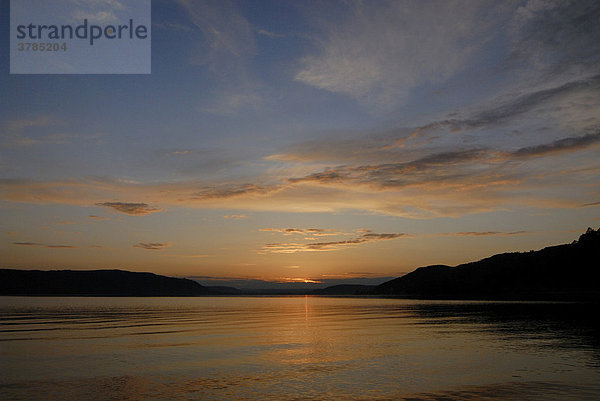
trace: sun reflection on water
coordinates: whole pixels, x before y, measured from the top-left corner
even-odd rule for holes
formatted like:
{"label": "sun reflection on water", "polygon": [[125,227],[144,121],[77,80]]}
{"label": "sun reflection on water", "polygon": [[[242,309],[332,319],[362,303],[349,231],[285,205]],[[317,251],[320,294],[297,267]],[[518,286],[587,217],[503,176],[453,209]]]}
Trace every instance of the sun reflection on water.
{"label": "sun reflection on water", "polygon": [[54,399],[77,400],[100,399],[254,399],[267,397],[273,399],[402,399],[414,396],[424,400],[446,398],[502,399],[489,394],[500,394],[515,398],[553,399],[548,394],[561,394],[560,399],[589,399],[590,394],[599,395],[600,371],[597,330],[576,314],[577,309],[556,305],[463,303],[373,299],[303,297],[225,298],[25,299],[3,299],[0,308],[0,346],[2,351],[0,389],[4,399]]}

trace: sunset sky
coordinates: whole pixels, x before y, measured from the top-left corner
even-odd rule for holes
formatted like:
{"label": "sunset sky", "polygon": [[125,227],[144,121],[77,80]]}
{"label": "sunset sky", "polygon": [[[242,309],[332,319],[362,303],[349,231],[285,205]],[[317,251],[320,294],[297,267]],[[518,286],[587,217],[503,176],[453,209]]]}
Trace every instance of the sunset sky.
{"label": "sunset sky", "polygon": [[[600,227],[600,2],[583,1],[225,1],[157,0],[152,2],[152,73],[148,75],[9,75],[9,1],[0,1],[0,15],[0,267],[30,269],[121,269],[187,277],[306,281],[397,276],[421,266],[440,263],[453,265],[508,251],[526,251],[575,240],[589,226]],[[101,2],[78,0],[93,13],[105,12]]]}

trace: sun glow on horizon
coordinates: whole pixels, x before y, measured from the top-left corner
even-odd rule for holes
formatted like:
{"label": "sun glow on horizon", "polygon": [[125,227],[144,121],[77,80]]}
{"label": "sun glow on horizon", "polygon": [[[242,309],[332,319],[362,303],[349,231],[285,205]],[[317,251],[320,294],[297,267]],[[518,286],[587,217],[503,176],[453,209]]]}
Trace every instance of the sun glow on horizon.
{"label": "sun glow on horizon", "polygon": [[291,278],[289,277],[285,277],[287,278],[280,278],[272,281],[275,281],[273,282],[286,283],[309,283],[320,284],[324,282],[316,279],[304,278],[295,277]]}

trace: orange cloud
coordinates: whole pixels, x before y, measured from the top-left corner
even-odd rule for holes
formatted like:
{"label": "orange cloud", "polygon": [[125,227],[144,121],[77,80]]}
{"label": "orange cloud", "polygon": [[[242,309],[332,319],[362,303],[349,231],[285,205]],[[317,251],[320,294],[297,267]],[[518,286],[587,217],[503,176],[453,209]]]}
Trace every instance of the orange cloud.
{"label": "orange cloud", "polygon": [[291,253],[304,252],[327,251],[333,251],[341,249],[344,247],[358,245],[373,241],[388,240],[411,236],[409,234],[401,233],[388,233],[384,234],[366,233],[355,238],[347,240],[340,241],[322,242],[302,244],[300,243],[277,243],[267,244],[262,247],[262,251],[273,253]]}
{"label": "orange cloud", "polygon": [[269,232],[274,232],[281,233],[285,235],[296,234],[314,236],[328,236],[344,234],[334,230],[330,229],[308,228],[310,229],[288,228],[281,229],[273,228],[262,228],[258,231]]}
{"label": "orange cloud", "polygon": [[247,218],[247,216],[243,214],[230,214],[232,215],[228,215],[222,216],[227,219],[232,219],[236,220],[245,219]]}

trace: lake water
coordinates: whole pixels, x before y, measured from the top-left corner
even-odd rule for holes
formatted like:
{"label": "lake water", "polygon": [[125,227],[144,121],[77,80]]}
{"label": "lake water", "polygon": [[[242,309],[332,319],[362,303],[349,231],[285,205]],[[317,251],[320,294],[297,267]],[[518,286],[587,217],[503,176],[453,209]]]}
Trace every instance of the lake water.
{"label": "lake water", "polygon": [[282,297],[146,298],[50,298],[0,297],[0,400],[416,400],[600,400],[600,332],[595,328],[596,307],[575,304],[452,302],[356,298]]}

